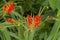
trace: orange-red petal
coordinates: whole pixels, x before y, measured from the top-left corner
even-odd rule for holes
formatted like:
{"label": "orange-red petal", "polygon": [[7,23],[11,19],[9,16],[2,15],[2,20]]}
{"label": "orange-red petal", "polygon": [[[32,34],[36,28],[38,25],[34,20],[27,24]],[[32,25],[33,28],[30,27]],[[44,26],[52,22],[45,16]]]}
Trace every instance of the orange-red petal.
{"label": "orange-red petal", "polygon": [[38,28],[39,25],[41,21],[41,16],[37,16],[39,15],[35,16],[35,20],[34,18],[35,22],[34,27],[37,28]]}
{"label": "orange-red petal", "polygon": [[32,16],[28,15],[27,18],[28,24],[28,28],[32,23]]}
{"label": "orange-red petal", "polygon": [[8,10],[8,14],[12,13],[11,12],[14,8],[15,4],[14,3],[12,4],[11,5]]}
{"label": "orange-red petal", "polygon": [[7,21],[9,23],[15,24],[16,23],[14,19],[12,19],[8,18]]}

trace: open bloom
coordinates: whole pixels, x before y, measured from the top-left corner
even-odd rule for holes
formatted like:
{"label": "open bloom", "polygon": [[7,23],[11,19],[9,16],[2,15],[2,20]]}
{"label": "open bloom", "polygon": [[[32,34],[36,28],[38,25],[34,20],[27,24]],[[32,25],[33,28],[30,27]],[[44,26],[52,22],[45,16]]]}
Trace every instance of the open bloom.
{"label": "open bloom", "polygon": [[15,4],[14,6],[14,2],[13,5],[12,3],[8,10],[9,15],[10,13],[14,8]]}
{"label": "open bloom", "polygon": [[15,5],[13,4],[15,3],[10,4],[12,3],[8,2],[3,9],[3,13],[9,12],[7,13],[10,14],[12,10],[13,10]]}
{"label": "open bloom", "polygon": [[4,7],[3,9],[3,13],[6,13],[10,6],[11,5],[9,1]]}
{"label": "open bloom", "polygon": [[35,19],[35,22],[34,27],[37,28],[40,24],[41,20],[41,16],[37,16],[39,15],[35,16],[34,21]]}
{"label": "open bloom", "polygon": [[34,21],[34,27],[37,28],[38,28],[38,27],[40,24],[41,20],[41,16],[38,15],[34,17],[34,20],[33,19],[32,21],[32,16],[28,15],[27,17],[28,25],[29,28],[33,21]]}
{"label": "open bloom", "polygon": [[29,28],[32,23],[32,16],[28,15],[27,18],[28,24],[28,26]]}

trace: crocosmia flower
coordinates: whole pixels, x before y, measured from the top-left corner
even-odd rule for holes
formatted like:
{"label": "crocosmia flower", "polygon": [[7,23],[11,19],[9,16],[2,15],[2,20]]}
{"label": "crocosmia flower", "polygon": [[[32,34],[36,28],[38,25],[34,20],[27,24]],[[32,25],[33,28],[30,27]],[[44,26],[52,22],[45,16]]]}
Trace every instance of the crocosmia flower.
{"label": "crocosmia flower", "polygon": [[32,16],[28,15],[27,18],[28,24],[28,26],[29,28],[32,23]]}
{"label": "crocosmia flower", "polygon": [[28,23],[28,27],[30,27],[30,26],[34,20],[34,28],[38,28],[39,24],[40,26],[41,20],[41,16],[38,15],[34,17],[34,18],[33,20],[32,16],[28,15],[27,18]]}
{"label": "crocosmia flower", "polygon": [[10,14],[12,10],[13,10],[15,5],[13,4],[15,3],[10,4],[12,3],[8,2],[3,9],[3,13],[9,12],[7,13]]}
{"label": "crocosmia flower", "polygon": [[15,4],[14,6],[14,2],[13,5],[12,3],[8,10],[9,15],[10,13],[14,8]]}
{"label": "crocosmia flower", "polygon": [[41,20],[41,16],[37,16],[39,15],[35,16],[34,21],[35,19],[35,22],[34,27],[37,28],[40,24]]}
{"label": "crocosmia flower", "polygon": [[4,7],[3,9],[3,13],[6,13],[10,6],[11,5],[9,1]]}
{"label": "crocosmia flower", "polygon": [[15,24],[16,23],[14,19],[8,18],[7,21],[8,23]]}

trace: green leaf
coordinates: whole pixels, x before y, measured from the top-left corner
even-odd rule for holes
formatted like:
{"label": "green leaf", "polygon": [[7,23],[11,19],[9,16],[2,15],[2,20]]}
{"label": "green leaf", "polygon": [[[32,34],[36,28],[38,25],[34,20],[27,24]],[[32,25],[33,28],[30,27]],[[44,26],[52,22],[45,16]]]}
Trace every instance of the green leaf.
{"label": "green leaf", "polygon": [[59,9],[60,9],[60,0],[57,0],[56,3],[56,8]]}
{"label": "green leaf", "polygon": [[10,34],[9,33],[6,28],[3,28],[2,30],[5,37],[5,40],[11,40]]}
{"label": "green leaf", "polygon": [[55,10],[56,8],[56,0],[49,0],[49,3],[52,9]]}
{"label": "green leaf", "polygon": [[[52,40],[52,38],[55,38],[53,40],[55,40],[56,36],[57,33],[60,27],[60,20],[60,16],[57,16],[57,17],[59,20],[56,20],[56,21],[53,27],[51,32],[50,33],[49,38],[48,36],[47,40]],[[57,14],[60,13],[60,12],[59,10]]]}
{"label": "green leaf", "polygon": [[56,8],[59,9],[60,9],[60,0],[49,0],[49,5],[50,3],[51,8],[55,10]]}
{"label": "green leaf", "polygon": [[18,39],[18,37],[15,33],[11,32],[9,32],[11,36],[17,39]]}

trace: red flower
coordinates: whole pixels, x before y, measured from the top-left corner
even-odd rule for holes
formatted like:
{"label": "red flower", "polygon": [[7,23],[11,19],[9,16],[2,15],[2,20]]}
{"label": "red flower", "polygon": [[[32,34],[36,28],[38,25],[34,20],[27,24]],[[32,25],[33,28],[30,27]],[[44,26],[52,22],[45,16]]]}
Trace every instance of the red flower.
{"label": "red flower", "polygon": [[12,4],[11,5],[8,10],[9,15],[14,8],[15,4],[14,3]]}
{"label": "red flower", "polygon": [[10,17],[9,19],[8,17],[7,22],[10,23],[11,21]]}
{"label": "red flower", "polygon": [[10,2],[8,2],[3,9],[3,13],[6,13],[10,6],[11,5]]}
{"label": "red flower", "polygon": [[15,3],[10,4],[10,2],[8,2],[3,9],[3,13],[6,13],[8,10],[8,14],[10,14],[12,10],[13,10],[15,5],[13,4]]}
{"label": "red flower", "polygon": [[37,16],[39,15],[35,16],[34,20],[35,20],[34,28],[35,27],[36,29],[39,25],[41,21],[41,16]]}
{"label": "red flower", "polygon": [[[35,21],[34,25],[35,29],[36,27],[37,29],[40,24],[41,20],[41,16],[37,16],[39,15],[35,16],[34,20]],[[34,21],[32,19],[32,16],[28,15],[27,17],[28,25],[29,28],[32,23]]]}
{"label": "red flower", "polygon": [[9,23],[15,24],[16,23],[14,19],[12,19],[8,18],[7,21]]}
{"label": "red flower", "polygon": [[28,15],[27,18],[28,24],[28,26],[29,28],[32,23],[32,16]]}

